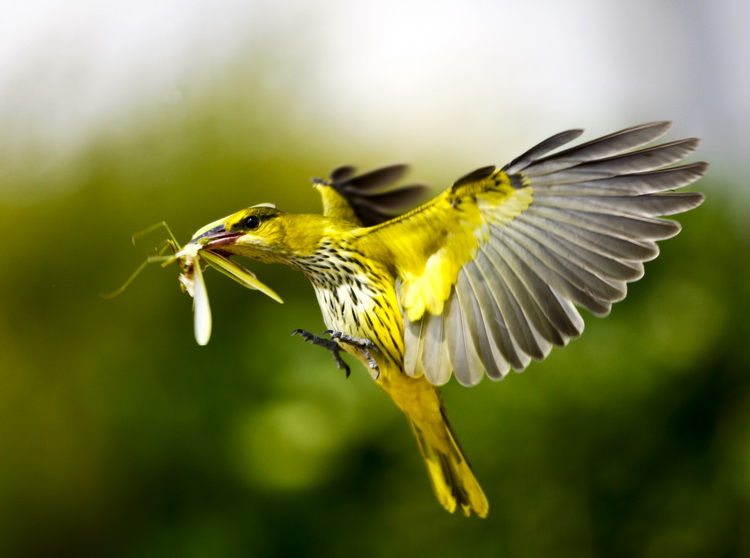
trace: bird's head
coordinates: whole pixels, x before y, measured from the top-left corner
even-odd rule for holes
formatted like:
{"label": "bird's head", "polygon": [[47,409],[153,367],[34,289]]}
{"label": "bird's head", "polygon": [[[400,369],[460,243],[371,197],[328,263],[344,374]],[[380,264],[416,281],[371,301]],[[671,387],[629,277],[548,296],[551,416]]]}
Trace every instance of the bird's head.
{"label": "bird's head", "polygon": [[199,244],[206,250],[238,255],[262,262],[276,262],[285,263],[296,256],[313,252],[317,246],[324,228],[322,216],[289,214],[277,209],[271,204],[261,204],[237,212],[229,216],[209,224],[197,231],[189,243]]}

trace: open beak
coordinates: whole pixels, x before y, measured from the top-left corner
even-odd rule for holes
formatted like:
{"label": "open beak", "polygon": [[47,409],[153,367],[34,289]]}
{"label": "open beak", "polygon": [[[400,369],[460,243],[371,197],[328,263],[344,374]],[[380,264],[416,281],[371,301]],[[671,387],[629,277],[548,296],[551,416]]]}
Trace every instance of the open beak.
{"label": "open beak", "polygon": [[205,249],[211,250],[234,244],[237,239],[242,236],[243,233],[227,231],[224,228],[224,224],[220,224],[207,229],[206,228],[199,230],[190,242],[190,244],[199,244]]}

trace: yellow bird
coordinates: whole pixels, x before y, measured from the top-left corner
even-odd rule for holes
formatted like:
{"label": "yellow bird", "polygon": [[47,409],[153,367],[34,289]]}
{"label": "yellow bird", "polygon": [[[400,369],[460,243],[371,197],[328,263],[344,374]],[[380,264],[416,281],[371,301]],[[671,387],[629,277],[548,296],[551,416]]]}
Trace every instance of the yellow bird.
{"label": "yellow bird", "polygon": [[657,217],[684,212],[700,205],[705,197],[698,193],[672,191],[698,180],[708,168],[704,162],[669,167],[695,150],[698,140],[686,139],[643,148],[666,133],[670,123],[660,122],[630,128],[565,150],[556,150],[581,135],[581,130],[566,131],[547,139],[500,169],[485,166],[463,177],[432,201],[399,216],[393,214],[413,204],[423,191],[424,186],[391,187],[407,169],[399,164],[356,176],[352,167],[340,167],[326,180],[313,181],[323,200],[324,214],[288,214],[269,204],[250,207],[202,228],[190,242],[206,252],[285,264],[306,274],[314,288],[330,338],[323,338],[298,330],[307,340],[330,349],[340,368],[349,369],[338,354],[341,349],[360,360],[408,418],[426,464],[434,492],[445,509],[486,517],[489,504],[447,420],[439,389],[453,374],[462,385],[474,386],[486,375],[498,381],[512,369],[519,371],[581,334],[584,324],[576,305],[602,317],[626,294],[626,284],[643,276],[645,262],[658,256],[657,242],[679,233],[679,223]]}

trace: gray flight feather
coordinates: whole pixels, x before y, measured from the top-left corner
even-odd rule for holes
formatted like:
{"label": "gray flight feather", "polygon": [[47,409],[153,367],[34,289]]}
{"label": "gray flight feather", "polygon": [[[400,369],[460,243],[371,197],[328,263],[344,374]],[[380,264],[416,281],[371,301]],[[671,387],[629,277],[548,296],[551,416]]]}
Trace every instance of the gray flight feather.
{"label": "gray flight feather", "polygon": [[[701,204],[704,197],[698,193],[680,193],[672,191],[697,181],[707,170],[706,162],[669,167],[694,151],[699,141],[691,138],[643,148],[665,134],[669,128],[669,122],[657,122],[627,129],[553,154],[556,149],[580,136],[581,130],[572,130],[552,136],[503,167],[515,188],[529,188],[532,202],[509,220],[504,206],[482,205],[490,236],[481,242],[473,258],[461,268],[441,315],[426,314],[414,323],[405,318],[406,372],[414,377],[424,374],[431,383],[441,385],[448,381],[452,371],[462,385],[476,385],[485,374],[496,380],[503,378],[511,368],[520,372],[534,359],[544,359],[554,346],[562,346],[581,334],[585,325],[576,305],[598,315],[607,315],[613,303],[626,297],[628,283],[643,277],[644,263],[660,253],[655,241],[671,238],[681,230],[679,223],[659,217],[685,212]],[[473,182],[492,188],[491,167],[483,167],[454,183],[453,193]]]}

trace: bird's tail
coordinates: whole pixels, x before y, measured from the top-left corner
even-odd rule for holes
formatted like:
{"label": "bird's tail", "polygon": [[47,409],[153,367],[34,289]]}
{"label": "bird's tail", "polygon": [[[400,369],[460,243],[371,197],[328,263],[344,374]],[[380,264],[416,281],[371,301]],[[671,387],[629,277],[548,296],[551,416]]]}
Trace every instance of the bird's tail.
{"label": "bird's tail", "polygon": [[471,468],[467,461],[441,406],[440,411],[442,421],[430,421],[421,425],[410,419],[410,423],[426,465],[433,489],[439,502],[451,513],[458,507],[467,517],[473,513],[480,517],[486,517],[489,509],[488,501]]}

